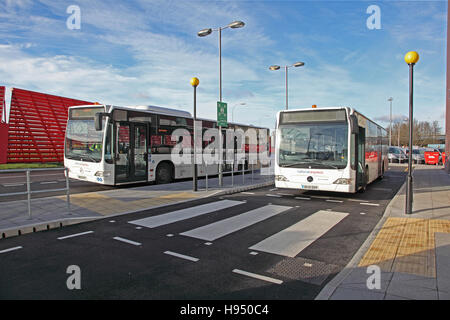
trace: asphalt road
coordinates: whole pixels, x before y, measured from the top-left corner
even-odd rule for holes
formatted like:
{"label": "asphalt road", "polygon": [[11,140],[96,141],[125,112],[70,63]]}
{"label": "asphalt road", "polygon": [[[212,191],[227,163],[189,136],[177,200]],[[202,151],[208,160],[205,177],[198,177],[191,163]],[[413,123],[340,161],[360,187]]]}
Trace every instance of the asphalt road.
{"label": "asphalt road", "polygon": [[[405,180],[404,168],[393,168],[386,173],[385,179],[371,184],[363,194],[345,194],[308,192],[263,188],[227,196],[207,198],[146,211],[0,240],[0,299],[251,299],[313,299],[328,282],[348,263],[381,218],[387,205]],[[80,289],[69,290],[66,283],[72,274],[67,273],[68,266],[80,267]]]}

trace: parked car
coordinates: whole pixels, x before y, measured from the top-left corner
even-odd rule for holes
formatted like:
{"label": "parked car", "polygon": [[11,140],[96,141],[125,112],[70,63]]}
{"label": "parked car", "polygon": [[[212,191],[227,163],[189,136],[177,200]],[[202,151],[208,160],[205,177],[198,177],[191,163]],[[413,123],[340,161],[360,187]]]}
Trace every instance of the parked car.
{"label": "parked car", "polygon": [[397,147],[389,147],[388,158],[389,162],[393,162],[402,163],[407,162],[408,159],[405,153],[401,148]]}
{"label": "parked car", "polygon": [[421,149],[413,149],[412,152],[412,161],[413,163],[420,164],[425,163],[424,149],[420,148]]}

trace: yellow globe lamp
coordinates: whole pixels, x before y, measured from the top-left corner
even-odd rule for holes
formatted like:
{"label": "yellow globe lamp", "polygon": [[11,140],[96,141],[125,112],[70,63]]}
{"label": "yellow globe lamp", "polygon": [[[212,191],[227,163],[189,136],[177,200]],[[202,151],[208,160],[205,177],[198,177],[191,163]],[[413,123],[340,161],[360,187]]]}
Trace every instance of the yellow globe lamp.
{"label": "yellow globe lamp", "polygon": [[419,55],[418,53],[414,51],[411,51],[407,53],[404,58],[406,63],[408,64],[408,65],[417,63],[419,59]]}
{"label": "yellow globe lamp", "polygon": [[199,79],[195,77],[193,77],[192,79],[191,77],[190,83],[193,87],[197,87],[199,84]]}

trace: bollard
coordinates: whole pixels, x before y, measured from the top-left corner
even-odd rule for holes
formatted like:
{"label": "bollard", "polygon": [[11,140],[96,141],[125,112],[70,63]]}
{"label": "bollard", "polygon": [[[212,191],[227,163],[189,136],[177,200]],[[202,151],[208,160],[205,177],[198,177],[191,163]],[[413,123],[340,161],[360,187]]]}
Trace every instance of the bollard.
{"label": "bollard", "polygon": [[245,159],[243,159],[242,168],[242,178],[243,176],[242,180],[243,186],[245,183]]}
{"label": "bollard", "polygon": [[66,198],[68,214],[70,215],[71,214],[70,201],[69,181],[69,175],[68,168],[65,168],[66,178]]}
{"label": "bollard", "polygon": [[30,171],[28,170],[26,171],[27,187],[27,195],[28,209],[29,219],[32,219],[31,204],[31,194],[30,177]]}
{"label": "bollard", "polygon": [[206,191],[208,191],[208,174],[207,169],[207,165],[205,162],[205,171],[206,179],[205,184],[206,182]]}

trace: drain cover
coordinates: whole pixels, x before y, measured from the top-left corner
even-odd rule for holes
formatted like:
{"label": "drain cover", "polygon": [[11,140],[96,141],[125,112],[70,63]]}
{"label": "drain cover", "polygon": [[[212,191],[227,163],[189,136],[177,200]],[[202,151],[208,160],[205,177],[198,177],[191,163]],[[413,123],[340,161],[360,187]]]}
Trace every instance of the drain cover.
{"label": "drain cover", "polygon": [[318,285],[322,284],[330,274],[336,273],[339,271],[339,267],[337,265],[327,264],[323,262],[299,257],[295,258],[287,258],[282,260],[267,271],[269,273],[290,279],[297,280]]}

